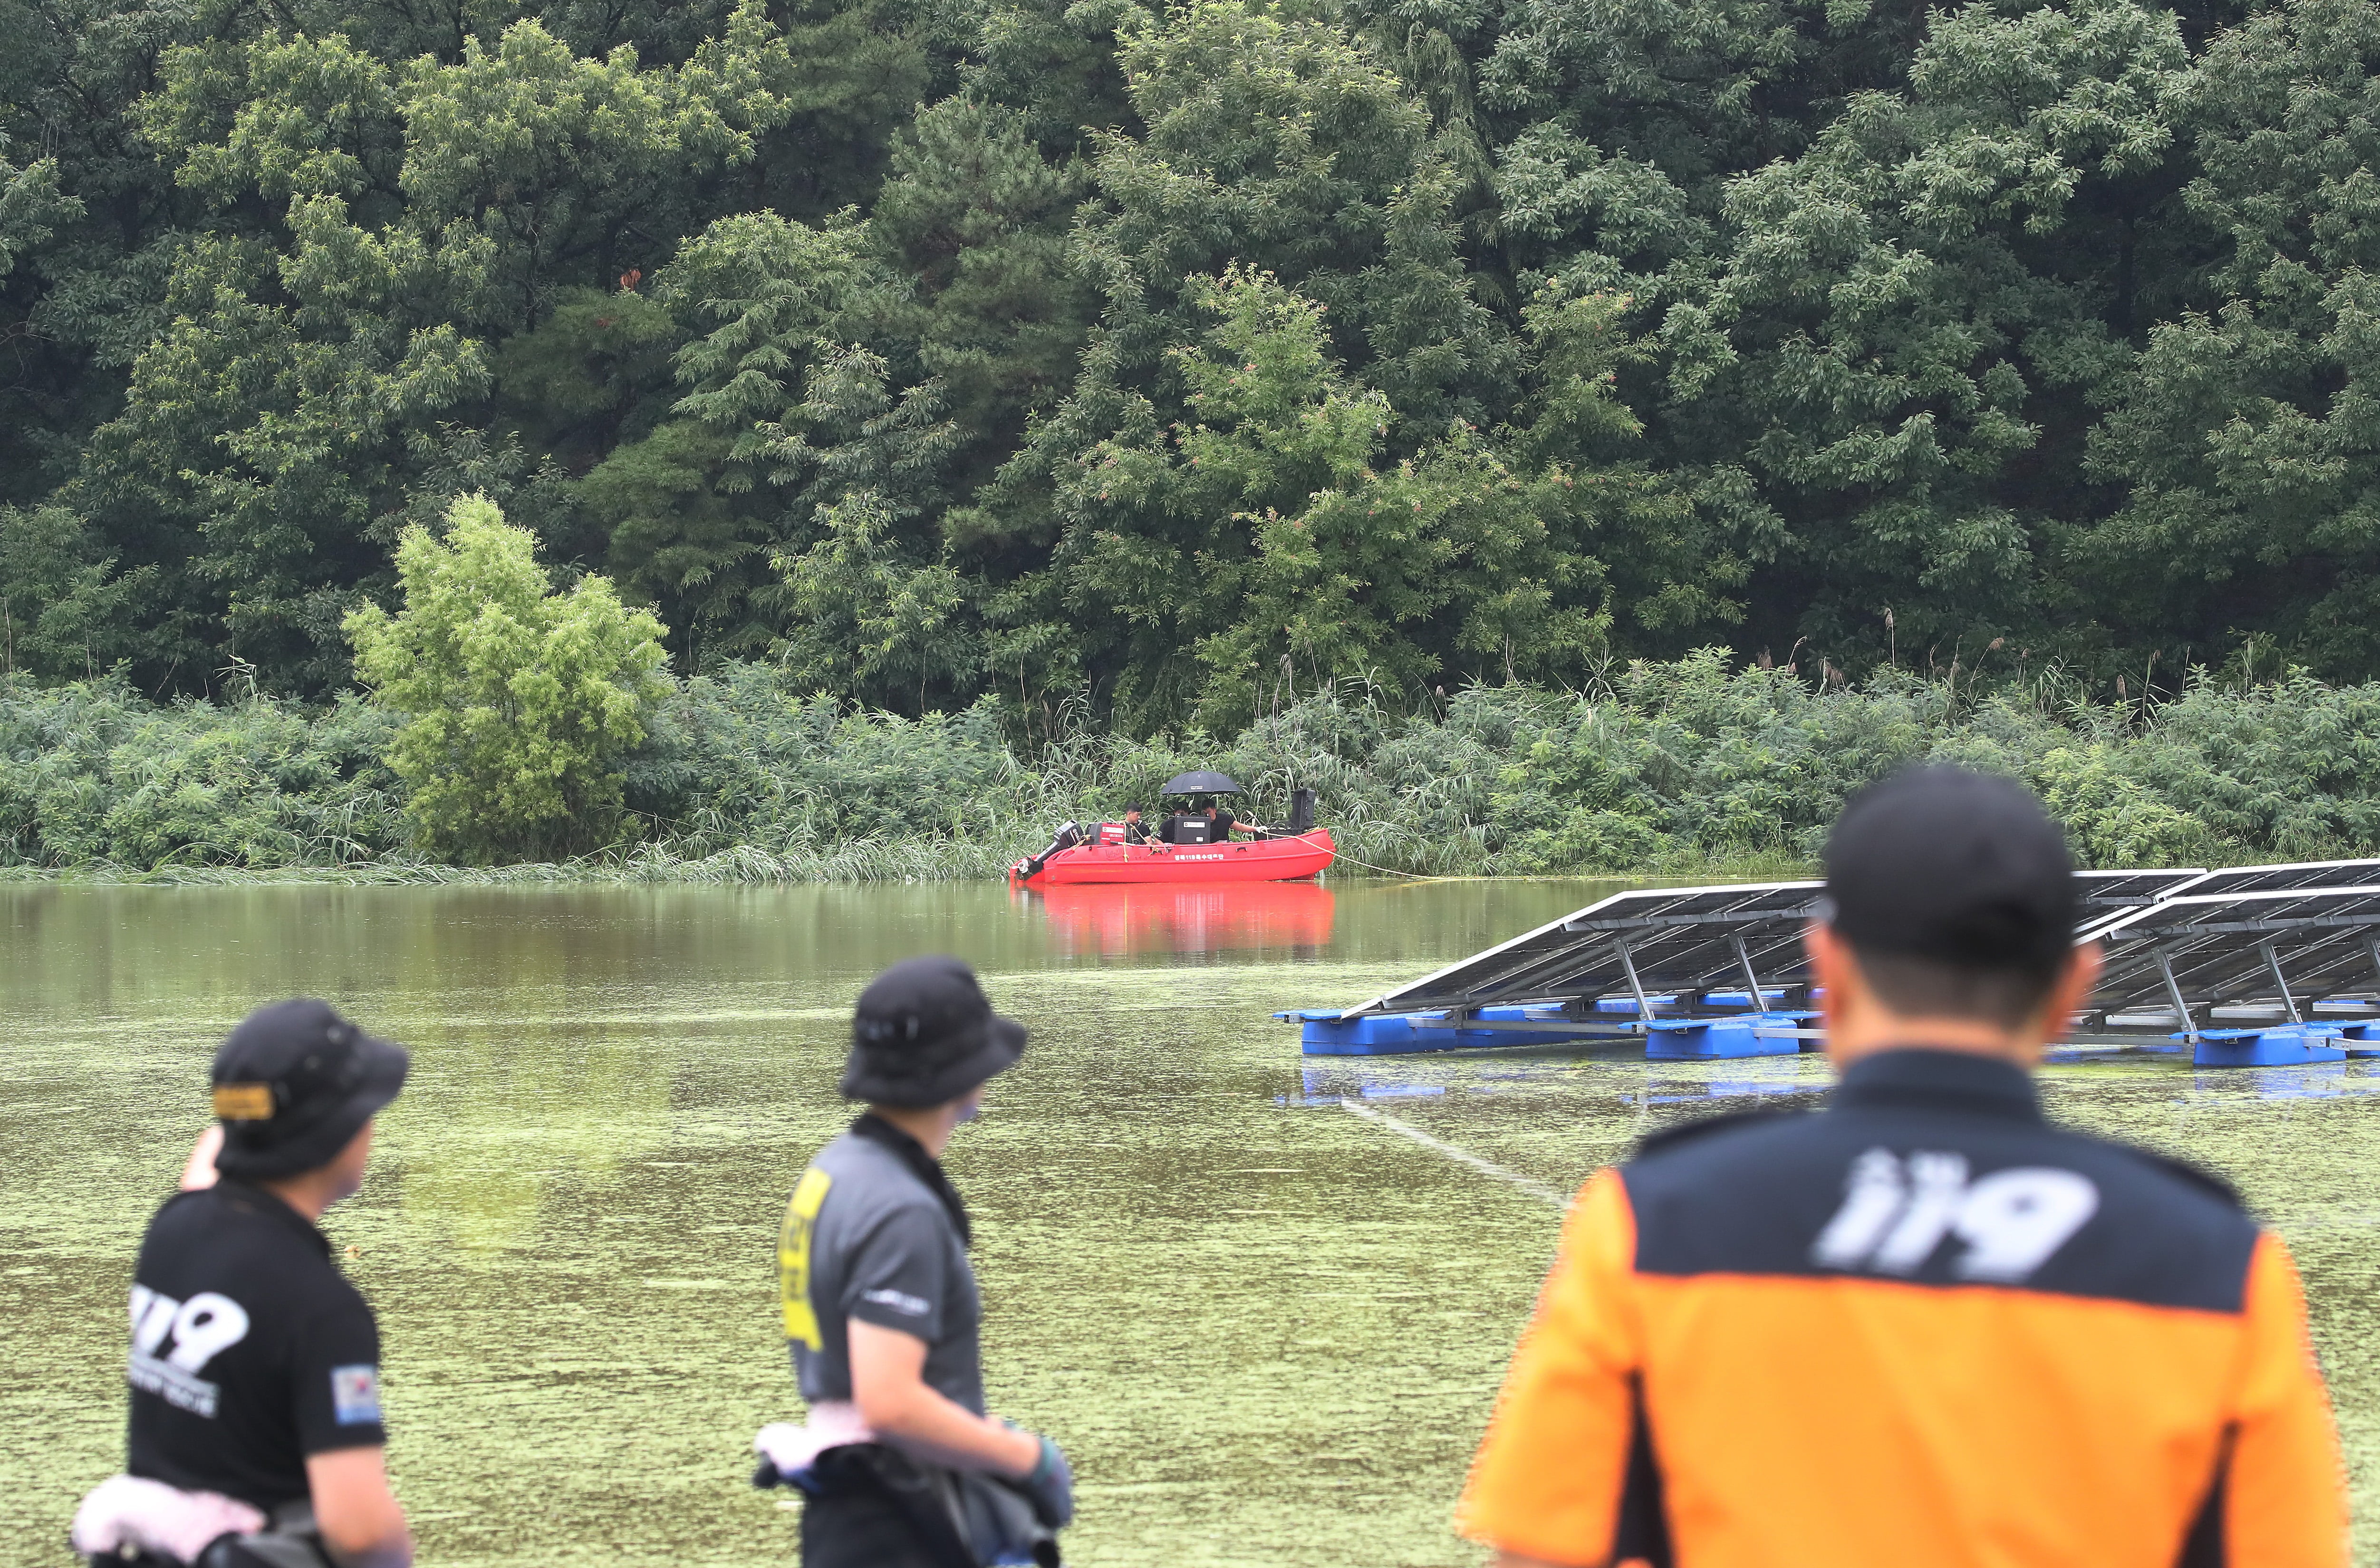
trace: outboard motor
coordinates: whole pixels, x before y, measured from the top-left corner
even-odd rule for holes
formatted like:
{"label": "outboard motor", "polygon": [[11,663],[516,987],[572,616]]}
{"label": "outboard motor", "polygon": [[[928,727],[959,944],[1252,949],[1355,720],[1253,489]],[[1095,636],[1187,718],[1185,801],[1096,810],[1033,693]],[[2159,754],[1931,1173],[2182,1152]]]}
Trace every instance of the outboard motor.
{"label": "outboard motor", "polygon": [[1050,845],[1038,855],[1020,863],[1017,871],[1022,878],[1028,879],[1039,873],[1050,857],[1082,842],[1082,833],[1078,823],[1069,820],[1058,829]]}
{"label": "outboard motor", "polygon": [[1315,813],[1318,793],[1309,787],[1294,790],[1292,798],[1292,810],[1287,831],[1291,836],[1298,836],[1311,831],[1315,825]]}

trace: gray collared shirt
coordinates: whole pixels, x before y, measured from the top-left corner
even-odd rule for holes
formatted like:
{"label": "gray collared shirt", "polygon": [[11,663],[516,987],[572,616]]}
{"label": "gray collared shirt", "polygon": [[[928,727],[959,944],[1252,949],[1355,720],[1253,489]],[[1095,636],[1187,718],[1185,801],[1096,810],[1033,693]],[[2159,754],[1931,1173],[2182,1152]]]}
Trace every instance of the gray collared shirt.
{"label": "gray collared shirt", "polygon": [[779,1258],[784,1327],[802,1397],[811,1403],[853,1399],[847,1324],[853,1319],[911,1335],[929,1346],[922,1377],[928,1385],[978,1416],[986,1412],[979,1351],[980,1299],[963,1240],[941,1197],[890,1147],[847,1129],[820,1152],[798,1182],[780,1235]]}

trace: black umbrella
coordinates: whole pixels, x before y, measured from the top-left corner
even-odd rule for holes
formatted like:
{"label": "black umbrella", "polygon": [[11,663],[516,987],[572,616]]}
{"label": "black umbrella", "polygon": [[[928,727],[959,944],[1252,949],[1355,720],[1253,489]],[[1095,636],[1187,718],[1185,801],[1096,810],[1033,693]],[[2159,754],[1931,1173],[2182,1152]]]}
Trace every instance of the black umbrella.
{"label": "black umbrella", "polygon": [[1241,786],[1227,776],[1216,772],[1201,771],[1183,773],[1169,781],[1160,793],[1164,796],[1211,795],[1227,795],[1242,793]]}

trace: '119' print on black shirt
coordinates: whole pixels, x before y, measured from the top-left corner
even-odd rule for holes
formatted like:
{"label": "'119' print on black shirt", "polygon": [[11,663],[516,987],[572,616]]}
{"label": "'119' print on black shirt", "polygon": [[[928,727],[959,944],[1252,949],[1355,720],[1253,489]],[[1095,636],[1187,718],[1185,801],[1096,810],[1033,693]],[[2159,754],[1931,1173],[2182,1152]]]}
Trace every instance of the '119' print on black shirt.
{"label": "'119' print on black shirt", "polygon": [[238,1303],[217,1292],[200,1292],[184,1303],[137,1283],[131,1289],[130,1308],[132,1341],[128,1378],[135,1388],[158,1395],[175,1406],[206,1417],[215,1416],[220,1396],[219,1386],[200,1376],[215,1355],[247,1337],[249,1315]]}

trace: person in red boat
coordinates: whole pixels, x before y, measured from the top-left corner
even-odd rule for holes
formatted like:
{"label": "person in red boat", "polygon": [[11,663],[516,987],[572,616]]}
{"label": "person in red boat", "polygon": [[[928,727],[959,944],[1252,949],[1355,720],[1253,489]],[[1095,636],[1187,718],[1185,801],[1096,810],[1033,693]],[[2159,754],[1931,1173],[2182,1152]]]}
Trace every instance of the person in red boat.
{"label": "person in red boat", "polygon": [[1203,812],[1209,824],[1208,843],[1220,843],[1229,839],[1232,832],[1241,826],[1234,815],[1219,802],[1210,801]]}

